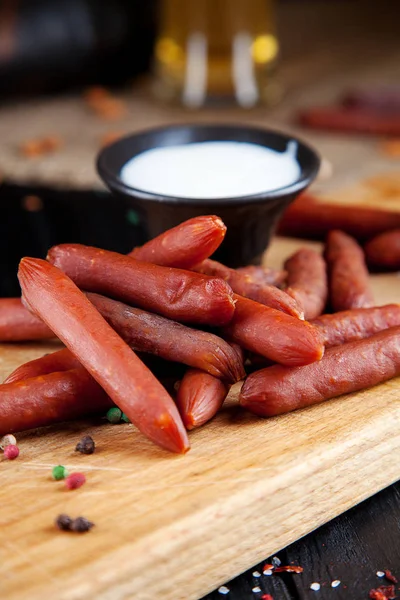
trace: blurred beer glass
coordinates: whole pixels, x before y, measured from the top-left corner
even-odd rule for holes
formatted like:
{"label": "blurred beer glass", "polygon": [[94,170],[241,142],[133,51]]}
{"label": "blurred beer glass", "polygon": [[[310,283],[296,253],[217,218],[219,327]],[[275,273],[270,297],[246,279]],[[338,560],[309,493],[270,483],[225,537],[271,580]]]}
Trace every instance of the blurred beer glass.
{"label": "blurred beer glass", "polygon": [[188,107],[197,108],[206,103],[233,100],[243,107],[250,108],[261,102],[275,104],[280,96],[280,89],[274,77],[274,72],[279,49],[274,16],[274,0],[160,0],[159,13],[159,30],[155,51],[155,93],[166,100],[178,100]]}

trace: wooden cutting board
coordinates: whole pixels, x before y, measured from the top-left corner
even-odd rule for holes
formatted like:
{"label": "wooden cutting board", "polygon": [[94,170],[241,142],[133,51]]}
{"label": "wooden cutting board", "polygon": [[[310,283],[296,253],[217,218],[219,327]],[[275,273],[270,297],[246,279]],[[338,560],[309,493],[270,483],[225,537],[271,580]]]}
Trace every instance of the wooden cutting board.
{"label": "wooden cutting board", "polygon": [[[106,600],[132,599],[139,600],[187,600],[196,599],[396,480],[400,447],[400,382],[398,378],[380,386],[284,416],[263,420],[242,412],[235,404],[235,392],[219,416],[207,426],[190,434],[193,449],[184,457],[172,456],[156,448],[129,425],[113,426],[99,420],[69,424],[18,435],[21,455],[14,463],[0,459],[1,482],[0,495],[1,506],[0,587],[3,596],[9,599]],[[55,349],[53,344],[4,345],[0,346],[0,376],[4,376],[21,363]],[[85,516],[97,524],[91,532],[82,535],[59,532],[53,522],[59,513]],[[373,277],[377,304],[400,300],[400,280],[395,274]],[[88,482],[79,490],[67,492],[63,483],[51,480],[51,467],[61,463],[71,471],[83,471]],[[276,240],[268,255],[268,264],[277,265],[300,244],[296,240]],[[74,452],[75,446],[83,434],[91,434],[96,442],[96,453],[88,457]]]}

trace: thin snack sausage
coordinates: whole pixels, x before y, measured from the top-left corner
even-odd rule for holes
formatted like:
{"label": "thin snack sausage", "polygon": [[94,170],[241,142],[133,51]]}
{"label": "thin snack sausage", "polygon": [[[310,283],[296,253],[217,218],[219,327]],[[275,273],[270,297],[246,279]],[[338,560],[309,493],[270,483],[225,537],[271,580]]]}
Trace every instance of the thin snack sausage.
{"label": "thin snack sausage", "polygon": [[375,268],[381,268],[385,270],[396,270],[400,269],[400,229],[396,229],[381,234],[375,237],[368,242],[364,248],[368,264]]}
{"label": "thin snack sausage", "polygon": [[155,354],[167,360],[185,364],[202,370],[216,377],[221,378],[233,383],[243,378],[244,374],[243,362],[231,346],[221,338],[213,334],[199,330],[193,329],[165,318],[96,294],[88,293],[88,298],[111,326],[133,350]]}
{"label": "thin snack sausage", "polygon": [[28,362],[20,366],[15,370],[5,379],[3,383],[6,384],[24,380],[30,378],[55,372],[65,371],[81,367],[80,363],[68,349],[64,348],[64,349],[48,354]]}
{"label": "thin snack sausage", "polygon": [[38,376],[21,381],[0,385],[0,435],[21,431],[65,421],[81,418],[103,412],[114,405],[100,385],[95,381],[82,366],[71,370]]}
{"label": "thin snack sausage", "polygon": [[321,337],[317,329],[308,323],[286,314],[235,294],[236,308],[234,317],[230,324],[223,329],[225,335],[243,348],[282,364],[294,366],[301,365],[320,360],[325,352]]}
{"label": "thin snack sausage", "polygon": [[400,305],[394,304],[384,306],[361,309],[356,309],[329,314],[322,315],[312,321],[312,324],[318,328],[322,336],[326,348],[369,337],[374,334],[394,326],[400,326]]}
{"label": "thin snack sausage", "polygon": [[167,231],[146,243],[141,247],[135,248],[128,254],[138,260],[169,267],[178,267],[184,269],[189,269],[212,255],[222,242],[226,233],[226,227],[219,217],[212,215],[194,217]]}
{"label": "thin snack sausage", "polygon": [[285,284],[287,275],[286,271],[254,265],[249,265],[245,267],[240,267],[236,269],[237,272],[248,277],[250,282],[251,281],[256,284],[274,286],[280,288]]}
{"label": "thin snack sausage", "polygon": [[381,113],[374,111],[362,109],[331,108],[314,108],[301,112],[299,119],[301,124],[312,128],[332,131],[351,132],[387,136],[400,136],[400,115],[397,113]]}
{"label": "thin snack sausage", "polygon": [[55,338],[54,334],[37,316],[33,314],[26,308],[23,305],[20,298],[0,298],[0,342],[7,342],[30,341]]}
{"label": "thin snack sausage", "polygon": [[294,299],[285,292],[273,286],[262,285],[255,283],[249,276],[213,260],[207,259],[195,268],[196,271],[212,276],[220,277],[226,281],[235,293],[270,307],[284,312],[288,314],[304,320],[303,310]]}
{"label": "thin snack sausage", "polygon": [[220,409],[229,391],[230,386],[209,374],[197,369],[188,369],[183,378],[180,384],[176,399],[177,405],[183,421],[187,429],[190,430],[203,425],[216,415]]}
{"label": "thin snack sausage", "polygon": [[250,375],[245,382],[240,395],[240,404],[255,414],[263,416],[274,416],[312,405],[328,399],[360,390],[379,384],[400,374],[400,327],[395,327],[376,334],[371,337],[328,349],[321,361],[302,367],[290,368],[278,365],[267,368]]}
{"label": "thin snack sausage", "polygon": [[400,212],[357,205],[336,204],[320,201],[307,194],[301,194],[288,208],[279,224],[278,234],[306,239],[324,240],[331,229],[339,229],[352,236],[359,241],[366,241],[379,234],[395,228],[400,228]]}
{"label": "thin snack sausage", "polygon": [[322,314],[326,304],[328,296],[328,285],[326,269],[326,264],[322,256],[317,252],[308,248],[301,248],[286,261],[284,266],[288,274],[287,279],[288,289],[287,287],[286,292],[293,297],[304,310],[304,316],[306,320],[312,319]]}
{"label": "thin snack sausage", "polygon": [[328,265],[328,269],[330,293],[330,301],[335,312],[340,311],[357,308],[367,308],[373,306],[374,302],[373,296],[370,287],[369,275],[365,262],[363,250],[354,239],[341,231],[333,230],[328,234],[325,251],[325,257]]}
{"label": "thin snack sausage", "polygon": [[102,387],[114,402],[143,433],[161,447],[177,452],[186,452],[189,447],[187,435],[174,402],[163,387],[128,346],[108,324],[85,296],[67,276],[49,263],[40,259],[24,258],[20,264],[18,275],[24,298],[30,308],[43,319]]}
{"label": "thin snack sausage", "polygon": [[104,294],[177,321],[207,325],[224,325],[230,321],[234,312],[234,304],[230,287],[222,280],[178,269],[163,267],[139,261],[117,253],[77,244],[63,244],[49,249],[48,260],[68,275],[77,286],[88,291]]}

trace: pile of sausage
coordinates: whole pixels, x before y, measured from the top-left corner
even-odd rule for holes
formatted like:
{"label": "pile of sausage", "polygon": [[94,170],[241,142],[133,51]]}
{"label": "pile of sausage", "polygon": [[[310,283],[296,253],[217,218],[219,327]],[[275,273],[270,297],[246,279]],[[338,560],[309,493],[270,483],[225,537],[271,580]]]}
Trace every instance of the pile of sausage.
{"label": "pile of sausage", "polygon": [[[224,239],[226,228],[218,216],[203,216],[186,221],[126,255],[77,244],[61,244],[50,249],[46,260],[22,258],[18,273],[23,299],[0,299],[0,341],[10,342],[58,337],[66,348],[20,366],[0,386],[0,435],[99,413],[116,404],[145,436],[163,448],[184,454],[190,447],[186,431],[204,424],[219,411],[232,385],[244,379],[239,404],[260,416],[274,416],[373,385],[400,374],[400,305],[374,307],[364,255],[355,239],[336,229],[327,236],[324,256],[308,248],[302,248],[287,260],[282,271],[253,266],[233,270],[209,258]],[[181,380],[177,391],[167,383],[166,373],[175,373]]]}

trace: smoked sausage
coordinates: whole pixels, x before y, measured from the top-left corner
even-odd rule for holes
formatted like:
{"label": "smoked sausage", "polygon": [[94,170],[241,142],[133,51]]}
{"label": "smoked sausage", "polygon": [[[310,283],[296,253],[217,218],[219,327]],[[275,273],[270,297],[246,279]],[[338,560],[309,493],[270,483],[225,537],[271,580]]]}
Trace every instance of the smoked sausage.
{"label": "smoked sausage", "polygon": [[24,258],[20,263],[18,275],[24,299],[31,310],[38,314],[63,342],[106,392],[115,403],[139,429],[159,446],[175,452],[186,452],[189,448],[186,432],[173,400],[162,386],[129,347],[108,324],[85,296],[65,274],[49,263],[40,259]]}
{"label": "smoked sausage", "polygon": [[251,374],[245,381],[240,394],[240,404],[255,414],[263,416],[274,416],[312,405],[334,397],[353,392],[376,385],[396,376],[400,375],[400,327],[394,327],[367,338],[328,349],[321,361],[301,367],[292,368],[276,365]]}

